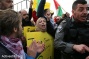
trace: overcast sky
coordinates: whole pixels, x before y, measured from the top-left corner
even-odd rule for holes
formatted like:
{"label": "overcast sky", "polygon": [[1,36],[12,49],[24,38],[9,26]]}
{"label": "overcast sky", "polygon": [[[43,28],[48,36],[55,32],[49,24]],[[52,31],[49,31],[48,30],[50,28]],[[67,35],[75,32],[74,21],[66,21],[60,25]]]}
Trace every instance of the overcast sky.
{"label": "overcast sky", "polygon": [[[65,13],[65,11],[68,12],[71,14],[71,8],[72,8],[72,4],[74,0],[56,0],[61,6],[64,9],[63,12]],[[56,15],[56,9],[55,8],[53,0],[45,0],[51,4],[50,9],[53,10],[55,13],[54,15]],[[25,1],[22,3],[22,8],[21,8],[21,3],[18,5],[18,11],[22,9],[26,9],[28,11],[28,9],[26,9],[26,2]],[[15,4],[21,1],[23,1],[23,0],[14,0],[14,4]],[[14,10],[16,10],[17,11],[17,6],[16,5],[14,6]],[[29,2],[27,3],[29,8]],[[66,10],[64,11],[64,10]],[[30,0],[29,0],[30,1]]]}

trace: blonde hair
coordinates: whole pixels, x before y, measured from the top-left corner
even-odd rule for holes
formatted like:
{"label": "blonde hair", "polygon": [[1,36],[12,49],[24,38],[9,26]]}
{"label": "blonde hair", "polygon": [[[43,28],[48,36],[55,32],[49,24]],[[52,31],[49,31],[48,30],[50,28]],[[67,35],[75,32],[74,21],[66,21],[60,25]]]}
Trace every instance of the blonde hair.
{"label": "blonde hair", "polygon": [[[41,19],[44,19],[45,21],[47,20],[43,17],[41,17],[37,19],[35,26],[35,30],[38,31],[42,31],[42,29],[39,29],[38,24]],[[46,30],[45,29],[45,31],[46,31]]]}

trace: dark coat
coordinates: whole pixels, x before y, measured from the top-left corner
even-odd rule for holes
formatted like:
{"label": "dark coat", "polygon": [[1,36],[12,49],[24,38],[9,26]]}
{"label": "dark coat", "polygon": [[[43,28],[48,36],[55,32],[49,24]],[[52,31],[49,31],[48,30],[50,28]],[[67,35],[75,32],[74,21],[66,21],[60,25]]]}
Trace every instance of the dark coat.
{"label": "dark coat", "polygon": [[32,15],[32,8],[29,8],[29,12],[28,16],[30,16],[26,19],[28,20],[22,19],[22,27],[27,26],[32,26],[33,25],[31,21]]}
{"label": "dark coat", "polygon": [[[0,59],[14,59],[13,56],[14,56],[13,53],[4,46],[0,40]],[[12,57],[9,57],[10,56]]]}
{"label": "dark coat", "polygon": [[46,0],[41,0],[38,7],[37,14],[38,19],[40,17],[44,17],[46,19],[47,23],[47,32],[53,37],[55,37],[55,31],[51,22],[49,21],[47,21],[47,19],[44,15],[44,8]]}

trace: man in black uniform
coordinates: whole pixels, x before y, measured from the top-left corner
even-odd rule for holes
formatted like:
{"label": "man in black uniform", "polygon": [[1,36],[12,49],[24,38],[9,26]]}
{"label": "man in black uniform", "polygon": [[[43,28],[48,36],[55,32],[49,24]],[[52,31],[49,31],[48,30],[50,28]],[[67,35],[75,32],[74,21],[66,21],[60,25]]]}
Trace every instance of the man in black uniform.
{"label": "man in black uniform", "polygon": [[73,16],[71,19],[69,19],[62,21],[60,25],[59,25],[55,35],[55,40],[54,41],[55,45],[54,43],[56,49],[59,49],[61,51],[62,57],[61,59],[84,59],[88,58],[89,52],[89,24],[86,19],[87,17],[88,11],[87,13],[88,9],[87,11],[88,6],[86,1],[84,0],[78,0],[74,2],[72,6],[72,10]]}

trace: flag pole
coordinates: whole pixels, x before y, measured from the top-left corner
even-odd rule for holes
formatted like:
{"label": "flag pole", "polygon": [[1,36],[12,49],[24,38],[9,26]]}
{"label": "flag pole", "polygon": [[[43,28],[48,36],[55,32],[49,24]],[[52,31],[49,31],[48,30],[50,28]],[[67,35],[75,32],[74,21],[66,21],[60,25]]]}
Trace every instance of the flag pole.
{"label": "flag pole", "polygon": [[[63,12],[66,12],[64,8],[60,7],[65,11]],[[60,6],[61,6],[61,5],[60,4]]]}

